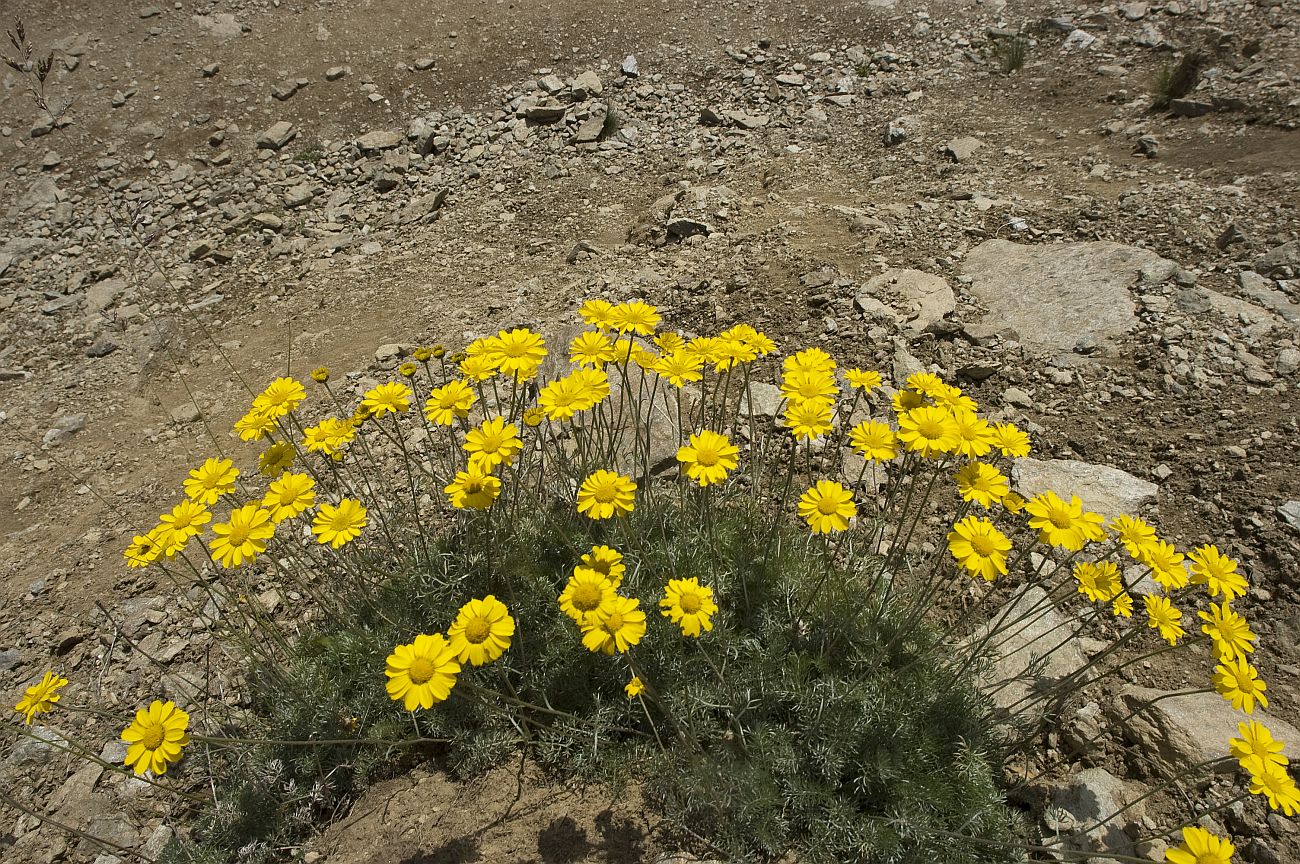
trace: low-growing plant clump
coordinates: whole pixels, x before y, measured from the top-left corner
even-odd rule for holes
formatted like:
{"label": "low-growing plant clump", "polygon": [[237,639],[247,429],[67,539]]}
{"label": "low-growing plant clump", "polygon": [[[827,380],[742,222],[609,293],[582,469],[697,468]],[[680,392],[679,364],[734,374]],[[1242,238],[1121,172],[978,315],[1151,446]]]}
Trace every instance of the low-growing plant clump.
{"label": "low-growing plant clump", "polygon": [[[317,396],[291,376],[271,381],[233,431],[260,452],[243,467],[219,454],[191,471],[181,500],[126,548],[126,566],[154,568],[198,596],[245,666],[234,695],[186,684],[123,719],[124,764],[108,765],[93,742],[55,744],[175,793],[195,821],[167,850],[168,861],[271,861],[300,845],[369,783],[428,759],[465,778],[524,753],[560,776],[641,784],[682,831],[739,860],[774,859],[792,851],[804,861],[973,862],[1021,860],[1036,847],[1019,813],[1006,803],[1005,761],[1039,744],[1038,724],[1091,683],[1125,668],[1124,646],[1151,640],[1143,659],[1201,638],[1214,648],[1213,688],[1247,716],[1268,700],[1251,658],[1257,638],[1233,604],[1246,590],[1235,563],[1211,544],[1183,554],[1136,515],[1102,518],[1073,496],[1016,494],[1008,478],[1012,461],[1030,453],[1029,437],[1013,425],[986,420],[969,394],[925,372],[890,389],[873,370],[844,369],[817,347],[775,358],[776,345],[748,325],[693,339],[660,328],[659,311],[645,303],[589,301],[580,309],[588,328],[557,345],[526,329],[503,331],[456,352],[423,347],[354,405],[323,367],[310,374]],[[990,684],[998,651],[1060,602],[1085,602],[1084,622],[1109,642],[1079,673],[1007,700],[1008,682]],[[1223,744],[1250,780],[1246,792],[1291,817],[1300,803],[1282,746],[1261,723],[1243,716],[1239,738]],[[69,679],[52,670],[17,703],[17,733],[50,710],[107,710],[60,701]],[[1167,857],[1174,864],[1228,862],[1233,844],[1192,825]],[[1137,602],[1129,563],[1161,587]],[[290,614],[276,613],[259,599],[269,588],[290,599]],[[941,512],[947,533],[929,537],[927,517]],[[1187,633],[1192,608],[1201,634]]]}

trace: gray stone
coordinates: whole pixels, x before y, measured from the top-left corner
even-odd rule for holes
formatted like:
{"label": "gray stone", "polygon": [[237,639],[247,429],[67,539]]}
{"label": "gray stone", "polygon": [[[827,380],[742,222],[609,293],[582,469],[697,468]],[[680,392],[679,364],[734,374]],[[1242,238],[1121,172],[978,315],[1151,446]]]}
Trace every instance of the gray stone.
{"label": "gray stone", "polygon": [[139,10],[138,15],[141,19],[149,19],[161,15],[162,11],[159,7],[153,6],[148,6]]}
{"label": "gray stone", "polygon": [[803,75],[798,73],[789,73],[785,74],[780,74],[774,77],[777,83],[785,86],[802,87],[805,83],[805,79]]}
{"label": "gray stone", "polygon": [[949,141],[945,147],[945,155],[954,162],[962,162],[967,161],[973,156],[975,152],[983,146],[983,142],[976,138],[969,136],[964,136]]}
{"label": "gray stone", "polygon": [[1293,348],[1284,348],[1279,351],[1274,363],[1274,369],[1279,375],[1286,376],[1294,375],[1300,368],[1300,351]]}
{"label": "gray stone", "polygon": [[127,286],[125,280],[117,278],[110,278],[94,284],[87,289],[85,299],[87,311],[93,314],[101,312],[109,307],[125,293]]}
{"label": "gray stone", "polygon": [[1003,391],[1002,400],[1005,404],[1023,408],[1030,408],[1034,406],[1034,401],[1031,395],[1022,388],[1012,386],[1007,388]]}
{"label": "gray stone", "polygon": [[987,677],[980,684],[992,697],[998,708],[1012,719],[1038,719],[1047,707],[1041,699],[1030,706],[1027,702],[1053,684],[1081,670],[1087,662],[1076,635],[1082,628],[1082,622],[1059,612],[1043,589],[1032,585],[993,615],[989,624],[977,632],[974,641],[993,653],[996,659]]}
{"label": "gray stone", "polygon": [[114,845],[127,848],[133,848],[139,841],[138,832],[119,814],[95,816],[84,828],[85,833]]}
{"label": "gray stone", "polygon": [[59,203],[66,199],[66,195],[57,185],[51,177],[41,176],[36,179],[22,196],[17,199],[9,208],[9,216],[14,217],[26,213],[40,214],[51,210]]}
{"label": "gray stone", "polygon": [[218,13],[211,15],[193,15],[191,19],[197,27],[207,35],[222,40],[238,37],[243,33],[243,26],[237,21],[232,13]]}
{"label": "gray stone", "polygon": [[7,649],[0,652],[0,672],[6,672],[11,670],[16,667],[21,659],[21,653],[15,649]]}
{"label": "gray stone", "polygon": [[173,422],[182,425],[198,421],[201,417],[202,413],[198,406],[191,401],[179,404],[171,409],[169,413]]}
{"label": "gray stone", "polygon": [[424,221],[431,221],[437,218],[438,212],[444,203],[449,191],[447,186],[414,199],[395,215],[395,219],[400,224],[409,224]]}
{"label": "gray stone", "polygon": [[339,80],[346,76],[350,71],[350,67],[344,66],[335,66],[327,69],[325,73],[325,79],[331,82]]}
{"label": "gray stone", "polygon": [[553,95],[562,91],[565,89],[565,84],[559,77],[553,74],[549,74],[540,79],[538,83],[541,88],[548,93]]}
{"label": "gray stone", "polygon": [[1255,271],[1266,276],[1277,275],[1283,275],[1283,271],[1289,270],[1294,273],[1300,271],[1300,240],[1292,240],[1273,248],[1257,259],[1254,265]]}
{"label": "gray stone", "polygon": [[92,358],[101,358],[107,356],[117,350],[119,346],[108,336],[102,334],[89,346],[84,351],[85,356]]}
{"label": "gray stone", "polygon": [[962,266],[962,272],[972,278],[971,290],[989,310],[984,323],[1013,329],[1027,348],[1046,352],[1071,351],[1083,335],[1090,335],[1100,343],[1128,332],[1137,322],[1130,290],[1146,271],[1147,276],[1172,275],[1177,265],[1149,251],[1108,241],[1084,242],[1030,246],[1002,240],[987,240],[970,252]]}
{"label": "gray stone", "polygon": [[[650,477],[677,471],[676,455],[685,431],[678,425],[678,418],[691,416],[697,400],[696,391],[688,387],[679,389],[664,381],[654,371],[644,370],[634,361],[628,360],[626,377],[633,398],[626,398],[622,375],[611,370],[610,379],[611,392],[606,403],[608,407],[606,417],[623,418],[616,442],[614,463],[617,470],[644,485]],[[637,442],[636,430],[644,430],[650,428],[650,440]]]}
{"label": "gray stone", "polygon": [[555,104],[547,105],[533,105],[525,109],[525,117],[527,122],[537,124],[547,124],[557,122],[563,118],[567,110],[566,106]]}
{"label": "gray stone", "polygon": [[569,144],[593,143],[599,140],[604,129],[608,111],[602,106],[598,109],[593,109],[587,119],[582,121],[570,139]]}
{"label": "gray stone", "polygon": [[201,68],[200,71],[203,78],[211,78],[216,76],[220,70],[220,67],[218,63],[211,63]]}
{"label": "gray stone", "polygon": [[890,269],[870,279],[863,288],[865,294],[875,297],[895,295],[901,297],[907,329],[920,333],[956,310],[956,298],[948,284],[943,278],[922,271],[911,269]]}
{"label": "gray stone", "polygon": [[48,446],[54,446],[62,443],[76,433],[84,429],[86,422],[86,415],[82,413],[62,415],[57,421],[52,428],[47,431],[43,437],[43,443]]}
{"label": "gray stone", "polygon": [[1115,468],[1072,460],[1039,460],[1031,458],[1017,459],[1013,467],[1013,479],[1018,489],[1027,497],[1050,490],[1065,498],[1076,495],[1083,501],[1086,509],[1111,517],[1122,514],[1136,514],[1144,507],[1157,501],[1158,489],[1156,485]]}
{"label": "gray stone", "polygon": [[1213,107],[1211,103],[1193,99],[1179,98],[1170,100],[1169,107],[1175,116],[1194,118],[1206,115],[1213,111]]}
{"label": "gray stone", "polygon": [[293,208],[304,206],[309,203],[316,197],[317,189],[311,183],[303,182],[293,187],[286,192],[284,198],[286,206]]}
{"label": "gray stone", "polygon": [[30,735],[20,735],[11,748],[5,761],[8,765],[18,768],[31,767],[47,763],[60,752],[60,748],[69,746],[68,739],[58,730],[41,725],[26,727]]}
{"label": "gray stone", "polygon": [[1120,5],[1119,10],[1122,15],[1129,21],[1138,21],[1145,17],[1149,12],[1150,8],[1148,3],[1144,2],[1131,2]]}
{"label": "gray stone", "polygon": [[159,825],[152,833],[144,845],[142,851],[145,857],[154,860],[158,860],[167,846],[171,841],[174,835],[174,830],[168,825]]}
{"label": "gray stone", "polygon": [[426,71],[432,68],[436,63],[436,59],[430,56],[426,56],[416,60],[412,66],[418,71]]}
{"label": "gray stone", "polygon": [[297,131],[294,126],[286,121],[279,121],[256,136],[255,143],[258,149],[269,149],[278,151],[297,135]]}
{"label": "gray stone", "polygon": [[[1107,709],[1112,719],[1128,741],[1140,747],[1142,751],[1162,773],[1172,776],[1227,755],[1227,741],[1239,735],[1238,724],[1248,719],[1213,691],[1175,695],[1158,690],[1130,685],[1119,694]],[[1275,715],[1267,715],[1257,707],[1250,717],[1268,727],[1275,738],[1288,742],[1296,740],[1300,733],[1292,724]],[[1226,772],[1236,771],[1236,763],[1229,759],[1218,770]]]}
{"label": "gray stone", "polygon": [[272,97],[278,101],[286,101],[298,92],[307,83],[306,79],[286,79],[273,86],[271,93]]}
{"label": "gray stone", "polygon": [[1300,501],[1296,500],[1291,500],[1277,507],[1277,512],[1287,524],[1295,528],[1300,529]]}
{"label": "gray stone", "polygon": [[637,60],[634,55],[629,54],[625,57],[620,66],[620,70],[625,77],[639,77],[639,69]]}
{"label": "gray stone", "polygon": [[603,92],[603,85],[598,75],[593,71],[587,70],[575,78],[571,88],[574,99],[581,101],[596,96],[600,96]]}
{"label": "gray stone", "polygon": [[[752,412],[755,417],[774,418],[780,412],[783,399],[780,388],[775,385],[764,382],[750,381],[749,386],[753,396],[753,405]],[[742,393],[740,401],[739,415],[743,418],[748,418],[750,411],[750,400],[748,394]]]}
{"label": "gray stone", "polygon": [[1138,800],[1145,792],[1145,788],[1135,783],[1127,783],[1101,768],[1089,768],[1070,778],[1053,790],[1043,818],[1045,827],[1059,836],[1056,840],[1044,840],[1048,845],[1075,852],[1110,852],[1127,856],[1134,855],[1133,840],[1123,829],[1127,825],[1141,822],[1145,808],[1139,803],[1127,810],[1121,816],[1101,825],[1097,823]]}
{"label": "gray stone", "polygon": [[927,371],[926,367],[909,351],[906,340],[896,337],[893,341],[893,355],[892,370],[895,386],[899,388],[904,387],[906,381],[911,375],[921,372]]}
{"label": "gray stone", "polygon": [[394,148],[400,145],[404,139],[403,133],[389,130],[377,130],[366,133],[357,139],[358,146],[363,153],[374,153]]}

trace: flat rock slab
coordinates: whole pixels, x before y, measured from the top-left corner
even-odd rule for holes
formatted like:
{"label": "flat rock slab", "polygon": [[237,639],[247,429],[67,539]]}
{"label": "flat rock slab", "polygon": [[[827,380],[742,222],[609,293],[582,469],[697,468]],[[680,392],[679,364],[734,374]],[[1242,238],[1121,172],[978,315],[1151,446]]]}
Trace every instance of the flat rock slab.
{"label": "flat rock slab", "polygon": [[1014,329],[1021,343],[1032,350],[1055,353],[1072,350],[1083,338],[1098,342],[1125,335],[1137,322],[1130,290],[1140,279],[1158,282],[1170,277],[1178,265],[1147,250],[1108,241],[1068,243],[1032,246],[1001,240],[987,240],[971,251],[962,266],[962,272],[973,279],[972,291],[989,310],[984,323]]}
{"label": "flat rock slab", "polygon": [[1109,517],[1124,514],[1137,514],[1142,508],[1157,502],[1158,486],[1114,467],[1071,460],[1040,460],[1029,458],[1016,459],[1012,474],[1017,488],[1026,498],[1050,490],[1068,500],[1071,495],[1076,495],[1083,501],[1085,508]]}
{"label": "flat rock slab", "polygon": [[[1300,730],[1278,716],[1269,716],[1259,707],[1249,716],[1234,710],[1230,704],[1215,693],[1197,693],[1175,696],[1160,690],[1130,685],[1119,694],[1106,709],[1127,740],[1136,745],[1167,775],[1172,776],[1189,770],[1203,762],[1229,756],[1229,740],[1240,736],[1237,724],[1251,720],[1263,723],[1276,739],[1288,742],[1300,740]],[[1229,760],[1220,770],[1231,772],[1236,770],[1236,762]]]}
{"label": "flat rock slab", "polygon": [[[1129,784],[1100,767],[1085,769],[1052,790],[1051,803],[1044,817],[1044,823],[1048,830],[1062,836],[1051,844],[1063,849],[1082,853],[1109,852],[1130,856],[1135,854],[1132,838],[1123,830],[1126,825],[1139,824],[1145,809],[1140,802],[1131,807],[1147,790],[1139,784]],[[1129,806],[1120,818],[1099,825],[1101,820]]]}
{"label": "flat rock slab", "polygon": [[888,270],[870,279],[863,288],[863,293],[872,297],[894,300],[907,320],[906,327],[910,330],[918,332],[943,319],[956,310],[956,297],[947,282],[941,277],[915,269],[896,268]]}
{"label": "flat rock slab", "polygon": [[1077,672],[1086,665],[1087,659],[1078,644],[1077,634],[1082,627],[1081,622],[1060,612],[1041,588],[1033,585],[1017,599],[998,610],[987,625],[973,636],[976,643],[987,641],[984,647],[997,655],[991,675],[979,683],[991,695],[994,703],[1012,719],[1033,721],[1041,717],[1046,706],[1043,701],[1029,702],[1034,694]]}

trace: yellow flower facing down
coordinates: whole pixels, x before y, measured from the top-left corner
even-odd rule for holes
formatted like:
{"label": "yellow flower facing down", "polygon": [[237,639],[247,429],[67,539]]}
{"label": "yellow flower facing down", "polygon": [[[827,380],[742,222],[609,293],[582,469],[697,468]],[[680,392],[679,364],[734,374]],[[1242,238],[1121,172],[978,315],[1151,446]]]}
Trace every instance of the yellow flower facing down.
{"label": "yellow flower facing down", "polygon": [[1078,583],[1078,592],[1084,594],[1093,602],[1106,602],[1116,597],[1124,587],[1117,567],[1112,561],[1094,562],[1077,562],[1073,569],[1073,574]]}
{"label": "yellow flower facing down", "polygon": [[1236,849],[1228,839],[1219,837],[1198,826],[1190,826],[1182,829],[1183,842],[1179,847],[1167,850],[1165,859],[1168,864],[1231,864],[1231,859]]}
{"label": "yellow flower facing down", "polygon": [[457,652],[442,634],[418,634],[412,643],[397,646],[387,658],[385,668],[386,690],[391,700],[402,702],[406,711],[414,711],[418,708],[429,709],[448,698],[461,670]]}
{"label": "yellow flower facing down", "polygon": [[299,515],[315,505],[315,483],[312,477],[306,474],[286,472],[270,484],[261,504],[270,511],[272,520],[276,524]]}
{"label": "yellow flower facing down", "polygon": [[1208,612],[1203,610],[1198,612],[1198,617],[1206,622],[1202,627],[1202,632],[1211,637],[1217,659],[1221,660],[1241,658],[1254,651],[1253,643],[1257,638],[1244,617],[1230,608],[1227,600],[1217,604],[1211,603]]}
{"label": "yellow flower facing down", "polygon": [[896,415],[901,416],[915,409],[927,406],[926,397],[922,394],[908,390],[898,390],[891,399],[891,405]]}
{"label": "yellow flower facing down", "polygon": [[459,471],[451,483],[444,487],[444,491],[448,496],[453,507],[457,509],[470,509],[479,510],[486,509],[499,497],[501,489],[501,481],[489,473],[484,472],[479,465],[472,465],[466,470]]}
{"label": "yellow flower facing down", "polygon": [[222,496],[234,491],[239,472],[230,459],[209,458],[200,466],[190,472],[184,483],[185,494],[192,500],[205,506],[210,506]]}
{"label": "yellow flower facing down", "polygon": [[636,483],[630,478],[608,470],[601,469],[594,472],[583,481],[577,493],[577,511],[592,519],[601,520],[629,514],[633,511],[635,504]]}
{"label": "yellow flower facing down", "polygon": [[1070,501],[1066,502],[1054,492],[1048,491],[1032,497],[1026,504],[1024,509],[1030,516],[1028,523],[1030,527],[1039,531],[1042,543],[1060,547],[1070,551],[1079,551],[1091,539],[1096,539],[1095,532],[1103,518],[1094,514],[1085,514],[1081,500],[1076,496],[1072,496]]}
{"label": "yellow flower facing down", "polygon": [[1253,775],[1249,789],[1250,793],[1265,796],[1271,810],[1281,810],[1287,817],[1294,817],[1300,810],[1300,791],[1289,773],[1284,767],[1271,763],[1266,763],[1260,773]]}
{"label": "yellow flower facing down", "polygon": [[330,374],[328,367],[323,366],[315,368],[311,371],[310,376],[314,382],[324,384],[329,380]]}
{"label": "yellow flower facing down", "polygon": [[171,765],[181,760],[184,747],[191,743],[188,733],[189,715],[170,701],[164,702],[155,699],[147,709],[138,710],[133,721],[121,734],[121,739],[128,744],[124,765],[133,768],[135,775],[142,775],[150,771],[156,776],[163,776]]}
{"label": "yellow flower facing down", "polygon": [[873,390],[880,387],[882,383],[881,375],[876,371],[851,368],[845,370],[845,379],[851,388],[863,390],[864,394],[868,394]]}
{"label": "yellow flower facing down", "polygon": [[1120,593],[1114,600],[1112,604],[1112,610],[1114,615],[1118,617],[1131,618],[1133,613],[1134,603],[1132,596],[1125,591]]}
{"label": "yellow flower facing down", "polygon": [[291,377],[275,378],[255,399],[252,407],[253,411],[267,416],[273,420],[283,417],[295,410],[305,398],[306,394],[303,385]]}
{"label": "yellow flower facing down", "polygon": [[907,388],[930,398],[934,398],[936,394],[943,392],[948,385],[937,375],[927,372],[915,372],[907,377],[905,384]]}
{"label": "yellow flower facing down", "polygon": [[296,452],[291,444],[287,442],[275,442],[259,455],[259,473],[264,476],[275,477],[291,467],[296,459]]}
{"label": "yellow flower facing down", "polygon": [[833,411],[831,403],[824,400],[789,402],[782,419],[784,423],[796,440],[811,440],[822,436],[830,432],[832,427]]}
{"label": "yellow flower facing down", "polygon": [[666,353],[658,359],[651,368],[655,372],[670,382],[674,387],[681,388],[688,382],[698,381],[702,379],[703,360],[696,354],[683,350],[678,350],[671,353]]}
{"label": "yellow flower facing down", "polygon": [[[742,323],[732,326],[718,335],[722,339],[743,342],[758,356],[765,356],[776,350],[776,345],[767,335],[755,329],[752,325]],[[664,350],[676,350],[676,348],[668,349]]]}
{"label": "yellow flower facing down", "polygon": [[1174,606],[1167,598],[1147,594],[1144,599],[1148,620],[1148,627],[1157,630],[1160,636],[1172,646],[1177,644],[1177,640],[1184,636],[1185,632],[1180,623],[1182,616],[1181,610]]}
{"label": "yellow flower facing down", "polygon": [[645,690],[644,684],[640,678],[634,676],[625,686],[624,690],[628,699],[632,699],[642,694]]}
{"label": "yellow flower facing down", "polygon": [[537,406],[533,406],[524,410],[522,414],[522,420],[525,426],[532,428],[540,425],[545,419],[545,412]]}
{"label": "yellow flower facing down", "polygon": [[1008,479],[994,467],[980,462],[970,462],[957,471],[954,476],[959,493],[964,501],[977,503],[986,508],[992,507],[994,503],[1001,502],[1010,491]]}
{"label": "yellow flower facing down", "polygon": [[626,569],[622,554],[609,546],[601,545],[594,545],[590,552],[582,554],[580,561],[583,566],[596,571],[607,577],[616,590],[621,585]]}
{"label": "yellow flower facing down", "polygon": [[372,388],[365,393],[360,408],[376,419],[384,416],[389,413],[401,413],[409,410],[412,393],[411,388],[399,382],[388,382]]}
{"label": "yellow flower facing down", "polygon": [[849,442],[853,450],[866,459],[876,462],[885,462],[894,459],[897,455],[898,442],[893,430],[885,423],[869,420],[858,423],[850,432]]}
{"label": "yellow flower facing down", "polygon": [[276,419],[255,409],[249,412],[234,424],[234,430],[239,436],[242,441],[252,441],[270,437],[277,427]]}
{"label": "yellow flower facing down", "polygon": [[624,653],[641,641],[646,631],[646,615],[639,607],[639,600],[615,595],[609,602],[601,606],[582,626],[583,633],[582,642],[591,652],[602,652],[606,654]]}
{"label": "yellow flower facing down", "polygon": [[992,444],[1001,452],[1003,456],[1019,458],[1028,456],[1031,451],[1030,439],[1026,434],[1013,424],[1009,423],[995,424],[992,429]]}
{"label": "yellow flower facing down", "polygon": [[407,378],[411,378],[417,373],[419,366],[414,362],[407,362],[402,364],[398,367],[398,371],[401,376]]}
{"label": "yellow flower facing down", "polygon": [[475,666],[480,666],[497,659],[509,648],[516,625],[506,606],[493,595],[488,595],[482,599],[472,599],[461,607],[455,620],[448,629],[448,640],[460,663],[468,662]]}
{"label": "yellow flower facing down", "polygon": [[1015,492],[1011,491],[1004,495],[1000,503],[1006,511],[1013,514],[1023,512],[1027,502],[1022,496]]}
{"label": "yellow flower facing down", "polygon": [[22,715],[26,725],[31,725],[36,714],[49,713],[62,697],[59,691],[69,683],[67,679],[57,675],[51,671],[47,671],[41,681],[27,688],[22,697],[14,707],[14,711]]}
{"label": "yellow flower facing down", "polygon": [[656,308],[649,304],[639,301],[633,301],[615,306],[609,313],[609,319],[612,327],[620,333],[633,333],[644,336],[651,336],[660,323],[660,317]]}
{"label": "yellow flower facing down", "polygon": [[516,454],[522,450],[522,442],[519,436],[519,428],[512,423],[507,423],[504,417],[498,416],[489,419],[467,433],[463,448],[469,455],[469,463],[483,472],[490,472],[500,465],[510,465]]}
{"label": "yellow flower facing down", "polygon": [[950,411],[940,407],[924,406],[900,414],[898,438],[909,450],[930,458],[953,452],[961,441],[956,420]]}
{"label": "yellow flower facing down", "polygon": [[466,418],[475,402],[475,392],[467,382],[458,379],[431,390],[424,407],[425,417],[436,426],[450,426],[457,420]]}
{"label": "yellow flower facing down", "polygon": [[497,355],[486,353],[468,355],[458,363],[458,369],[465,378],[471,381],[480,382],[490,379],[497,373],[499,359]]}
{"label": "yellow flower facing down", "polygon": [[569,347],[570,351],[570,358],[573,363],[598,369],[615,360],[615,352],[613,344],[604,333],[597,331],[584,331],[572,340]]}
{"label": "yellow flower facing down", "polygon": [[729,472],[737,468],[739,450],[726,436],[709,430],[691,434],[688,444],[679,448],[676,457],[688,477],[700,486],[705,487],[725,481]]}
{"label": "yellow flower facing down", "polygon": [[274,534],[275,526],[271,512],[256,503],[251,503],[231,511],[228,523],[213,523],[212,530],[214,536],[209,542],[209,547],[215,560],[227,569],[252,560],[266,549],[267,543]]}
{"label": "yellow flower facing down", "polygon": [[956,453],[969,459],[978,459],[987,454],[993,446],[990,424],[970,410],[959,410],[952,414],[958,439],[955,448]]}
{"label": "yellow flower facing down", "polygon": [[715,372],[720,373],[733,369],[738,365],[753,362],[758,356],[757,350],[747,342],[741,339],[720,337],[717,341],[714,351],[715,363]]}
{"label": "yellow flower facing down", "polygon": [[849,526],[850,520],[856,516],[857,510],[851,492],[839,483],[829,480],[819,480],[814,486],[803,493],[798,504],[798,514],[807,522],[813,534],[821,534],[845,531]]}
{"label": "yellow flower facing down", "polygon": [[1234,709],[1249,714],[1253,713],[1256,701],[1261,707],[1268,708],[1268,701],[1265,695],[1268,686],[1260,677],[1258,671],[1244,657],[1228,660],[1223,660],[1215,668],[1212,678],[1213,685],[1220,696],[1231,703]]}
{"label": "yellow flower facing down", "polygon": [[309,452],[318,452],[337,461],[342,458],[343,449],[354,440],[359,422],[353,418],[337,418],[331,417],[323,420],[318,425],[305,428],[303,446]]}
{"label": "yellow flower facing down", "polygon": [[1190,579],[1184,563],[1184,557],[1173,545],[1163,540],[1155,539],[1140,549],[1140,561],[1151,568],[1153,579],[1167,591],[1175,590],[1186,586]]}
{"label": "yellow flower facing down", "polygon": [[[945,384],[928,395],[932,398],[936,406],[947,409],[955,415],[973,415],[978,411],[978,405],[974,399],[964,394],[959,387]],[[988,425],[978,426],[981,436],[981,440],[989,439],[985,442],[991,444],[992,429]]]}
{"label": "yellow flower facing down", "polygon": [[166,531],[161,525],[152,529],[143,535],[135,535],[123,553],[129,568],[145,567],[157,560],[164,553]]}
{"label": "yellow flower facing down", "polygon": [[357,538],[368,523],[367,509],[357,499],[343,498],[337,506],[327,503],[321,504],[313,521],[312,531],[321,545],[327,544],[336,549]]}
{"label": "yellow flower facing down", "polygon": [[1230,754],[1252,775],[1264,774],[1270,764],[1285,768],[1289,763],[1289,759],[1282,753],[1285,743],[1274,739],[1269,729],[1257,721],[1252,720],[1237,724],[1241,738],[1230,739],[1229,746]]}
{"label": "yellow flower facing down", "polygon": [[826,375],[833,374],[837,367],[833,358],[821,348],[811,347],[784,358],[782,366],[783,373],[787,376],[802,371],[811,372]]}
{"label": "yellow flower facing down", "polygon": [[564,613],[580,625],[588,623],[599,609],[613,601],[615,597],[615,586],[606,574],[585,566],[577,566],[558,599],[559,606]]}
{"label": "yellow flower facing down", "polygon": [[990,582],[1007,573],[1006,561],[1012,545],[1009,539],[997,529],[990,520],[976,516],[968,516],[955,524],[947,536],[948,548],[955,561],[970,573]]}
{"label": "yellow flower facing down", "polygon": [[1119,515],[1111,520],[1108,527],[1124,545],[1132,558],[1138,561],[1143,561],[1143,552],[1157,540],[1154,528],[1142,519],[1126,515]]}
{"label": "yellow flower facing down", "polygon": [[838,392],[833,375],[828,373],[818,373],[801,370],[784,376],[780,388],[782,396],[792,404],[812,400],[817,400],[829,403],[833,401]]}
{"label": "yellow flower facing down", "polygon": [[664,354],[668,354],[682,350],[687,345],[686,341],[682,336],[675,332],[669,331],[664,331],[659,333],[653,337],[652,342]]}
{"label": "yellow flower facing down", "polygon": [[599,299],[590,299],[583,303],[579,310],[580,315],[586,324],[604,330],[612,329],[614,325],[613,314],[614,306],[607,301]]}
{"label": "yellow flower facing down", "polygon": [[683,635],[697,638],[701,636],[703,631],[710,631],[714,628],[710,617],[719,611],[711,588],[701,585],[696,577],[686,579],[671,579],[666,586],[664,595],[659,602],[662,614],[681,628]]}
{"label": "yellow flower facing down", "polygon": [[1217,597],[1222,593],[1226,602],[1246,594],[1247,582],[1243,575],[1237,572],[1237,561],[1224,555],[1213,545],[1206,545],[1196,549],[1187,556],[1191,564],[1191,580],[1193,584],[1205,585],[1210,596]]}
{"label": "yellow flower facing down", "polygon": [[187,544],[190,538],[199,534],[203,526],[211,522],[212,514],[200,502],[189,500],[178,503],[170,513],[161,515],[158,538],[162,545],[162,554],[169,558],[182,550]]}
{"label": "yellow flower facing down", "polygon": [[493,353],[497,361],[497,366],[503,374],[514,376],[518,381],[532,378],[548,353],[544,341],[541,336],[524,327],[507,331],[501,330],[491,343]]}

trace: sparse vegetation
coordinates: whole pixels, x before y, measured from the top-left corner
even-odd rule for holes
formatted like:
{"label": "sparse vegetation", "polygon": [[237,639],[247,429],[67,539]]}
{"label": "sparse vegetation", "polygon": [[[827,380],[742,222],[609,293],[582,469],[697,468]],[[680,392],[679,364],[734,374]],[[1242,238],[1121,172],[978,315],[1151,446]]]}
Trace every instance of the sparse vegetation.
{"label": "sparse vegetation", "polygon": [[1001,39],[994,42],[994,55],[998,59],[1002,73],[1009,75],[1019,71],[1025,65],[1030,40],[1023,34],[1017,34],[1009,38]]}
{"label": "sparse vegetation", "polygon": [[1169,62],[1163,65],[1157,73],[1152,85],[1153,107],[1160,109],[1167,108],[1172,100],[1185,97],[1193,91],[1199,81],[1204,56],[1198,51],[1191,51],[1184,55],[1176,62]]}
{"label": "sparse vegetation", "polygon": [[52,50],[40,56],[28,38],[23,19],[17,18],[12,29],[5,32],[16,55],[3,54],[3,63],[22,76],[28,92],[39,109],[46,113],[51,122],[57,125],[74,102],[69,98],[52,101],[47,94],[46,86],[53,70],[55,54]]}

